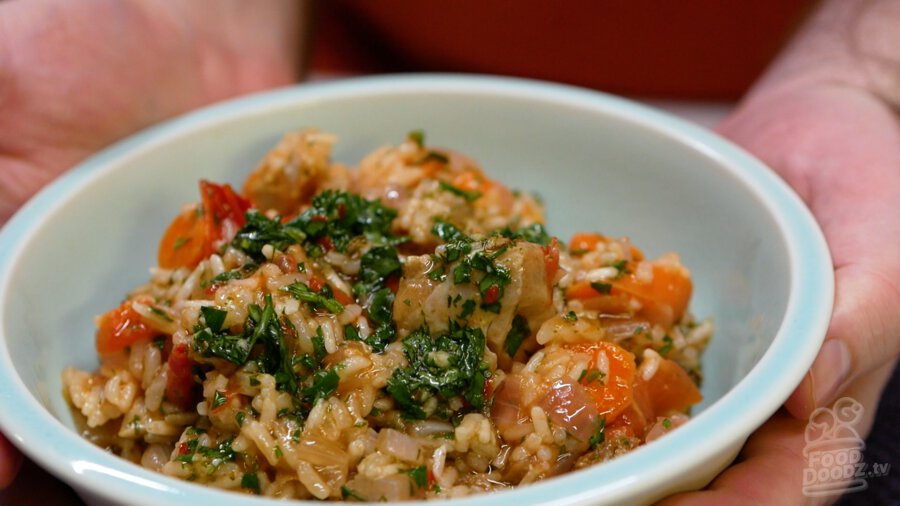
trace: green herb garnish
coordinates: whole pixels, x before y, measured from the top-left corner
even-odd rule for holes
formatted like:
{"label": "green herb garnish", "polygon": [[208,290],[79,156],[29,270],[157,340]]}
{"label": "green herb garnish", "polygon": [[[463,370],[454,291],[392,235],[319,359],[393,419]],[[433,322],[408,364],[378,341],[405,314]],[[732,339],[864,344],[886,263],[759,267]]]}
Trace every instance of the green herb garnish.
{"label": "green herb garnish", "polygon": [[594,433],[589,440],[589,449],[592,450],[605,441],[605,432],[606,418],[599,418],[598,426]]}
{"label": "green herb garnish", "polygon": [[520,315],[516,315],[512,322],[512,326],[507,335],[504,345],[504,349],[510,357],[514,357],[525,339],[530,336],[530,331],[527,320]]}
{"label": "green herb garnish", "polygon": [[323,290],[319,292],[313,291],[307,284],[300,282],[296,282],[281,289],[291,294],[296,299],[308,303],[312,309],[324,309],[334,314],[339,314],[344,310],[344,306],[330,295],[330,288],[328,293],[324,293],[325,289],[328,285],[324,285]]}
{"label": "green herb garnish", "polygon": [[439,187],[443,190],[463,198],[467,202],[472,202],[476,200],[481,197],[482,193],[476,190],[469,191],[463,190],[457,187],[443,181],[438,181]]}

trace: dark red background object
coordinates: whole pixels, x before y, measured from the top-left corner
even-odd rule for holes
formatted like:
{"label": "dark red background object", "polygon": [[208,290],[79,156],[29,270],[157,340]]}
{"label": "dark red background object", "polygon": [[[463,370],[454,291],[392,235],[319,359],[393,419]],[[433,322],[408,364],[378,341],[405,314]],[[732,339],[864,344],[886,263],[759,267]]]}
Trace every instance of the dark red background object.
{"label": "dark red background object", "polygon": [[310,62],[313,72],[362,73],[410,71],[459,71],[523,76],[574,84],[622,94],[674,98],[737,99],[769,63],[813,5],[810,0],[468,0],[332,0],[318,3]]}

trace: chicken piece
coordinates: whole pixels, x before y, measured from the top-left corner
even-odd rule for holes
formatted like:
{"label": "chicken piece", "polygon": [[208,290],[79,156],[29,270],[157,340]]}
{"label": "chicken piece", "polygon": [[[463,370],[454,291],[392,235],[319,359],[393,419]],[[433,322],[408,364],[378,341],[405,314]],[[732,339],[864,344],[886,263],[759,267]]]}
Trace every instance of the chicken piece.
{"label": "chicken piece", "polygon": [[316,194],[325,189],[346,189],[349,185],[349,171],[343,166],[330,163],[331,151],[336,139],[334,135],[321,132],[313,128],[300,131],[287,133],[275,147],[269,151],[260,163],[248,177],[243,187],[243,194],[252,202],[253,206],[263,211],[272,210],[283,216],[290,216],[295,214]]}
{"label": "chicken piece", "polygon": [[[394,316],[401,337],[426,324],[433,334],[448,331],[448,322],[454,320],[471,327],[480,328],[485,334],[488,347],[499,356],[501,366],[505,366],[512,359],[506,349],[506,341],[517,315],[527,321],[528,333],[515,350],[533,350],[537,345],[534,335],[543,322],[554,315],[551,297],[551,284],[546,267],[543,248],[539,245],[519,240],[511,242],[507,239],[494,238],[473,246],[472,255],[480,251],[501,254],[494,260],[497,266],[505,270],[510,276],[498,301],[500,307],[494,311],[485,307],[484,295],[480,292],[478,283],[482,274],[473,270],[471,282],[455,283],[453,271],[460,261],[447,265],[429,255],[407,257],[394,305]],[[443,279],[430,273],[444,268]]]}

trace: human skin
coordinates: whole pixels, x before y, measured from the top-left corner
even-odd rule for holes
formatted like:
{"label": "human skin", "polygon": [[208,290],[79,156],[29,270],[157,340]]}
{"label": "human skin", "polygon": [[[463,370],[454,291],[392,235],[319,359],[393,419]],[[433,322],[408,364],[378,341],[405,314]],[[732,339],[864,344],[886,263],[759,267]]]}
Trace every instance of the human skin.
{"label": "human skin", "polygon": [[[789,504],[803,502],[801,478],[804,420],[812,410],[846,394],[863,404],[867,418],[859,431],[865,434],[897,355],[900,335],[900,254],[900,130],[894,110],[900,99],[892,93],[900,73],[887,55],[900,54],[900,32],[891,28],[900,24],[900,12],[890,0],[830,0],[817,12],[774,66],[718,130],[771,165],[808,204],[824,230],[835,264],[836,304],[826,343],[810,373],[780,412],[751,437],[738,460],[705,490],[668,499],[667,504]],[[168,117],[223,98],[290,82],[295,78],[296,49],[285,41],[296,26],[284,26],[284,12],[242,8],[238,1],[220,3],[214,12],[203,11],[203,3],[159,0],[83,0],[74,10],[66,0],[13,0],[0,5],[0,160],[0,223],[31,195],[66,168],[120,137]],[[15,469],[0,439],[0,489]]]}
{"label": "human skin", "polygon": [[[0,3],[0,176],[0,226],[34,193],[69,167],[116,140],[159,121],[219,100],[295,82],[300,78],[301,44],[296,36],[305,14],[296,0],[267,0],[261,3],[238,0],[199,1],[163,0],[13,0]],[[8,486],[18,469],[21,455],[0,433],[0,491]]]}
{"label": "human skin", "polygon": [[267,0],[259,3],[236,0],[183,2],[176,0],[33,0],[0,2],[0,122],[0,223],[5,222],[26,199],[67,168],[113,141],[169,117],[230,97],[294,82],[299,78],[300,45],[296,36],[301,19],[299,2],[288,0]]}
{"label": "human skin", "polygon": [[[833,0],[823,6],[730,117],[719,126],[719,132],[745,147],[775,169],[798,193],[812,210],[825,234],[834,263],[836,299],[826,341],[810,372],[780,411],[751,437],[735,464],[718,477],[705,491],[670,498],[664,504],[800,504],[808,500],[801,494],[805,420],[816,407],[828,406],[839,397],[848,396],[863,404],[866,415],[859,433],[868,434],[881,393],[895,366],[900,342],[900,135],[896,106],[900,105],[900,51],[900,4],[891,1]],[[817,499],[826,503],[837,497]]]}

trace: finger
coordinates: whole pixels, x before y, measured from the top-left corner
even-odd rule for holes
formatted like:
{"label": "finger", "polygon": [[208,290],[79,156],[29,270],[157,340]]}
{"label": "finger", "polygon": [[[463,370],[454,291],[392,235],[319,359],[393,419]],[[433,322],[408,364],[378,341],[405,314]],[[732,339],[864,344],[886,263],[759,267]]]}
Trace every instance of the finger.
{"label": "finger", "polygon": [[835,306],[827,339],[810,371],[785,405],[794,416],[805,418],[816,408],[831,403],[853,379],[881,366],[900,352],[900,284],[900,221],[895,218],[900,214],[900,126],[893,111],[872,96],[844,86],[822,85],[797,92],[789,90],[760,97],[741,108],[719,127],[721,132],[746,147],[774,168],[796,189],[815,215],[826,237],[835,266]]}
{"label": "finger", "polygon": [[22,463],[22,454],[0,433],[0,490],[7,488],[11,484],[17,473]]}
{"label": "finger", "polygon": [[858,266],[840,268],[836,274],[837,288],[834,313],[832,319],[829,334],[812,367],[785,405],[794,416],[804,419],[815,409],[832,403],[849,384],[862,375],[874,370],[893,360],[900,350],[900,293],[895,285],[883,277]]}
{"label": "finger", "polygon": [[723,473],[705,490],[677,495],[666,499],[660,505],[673,506],[685,505],[698,506],[779,504],[802,504],[802,471],[804,463],[802,455],[805,422],[794,418],[783,412],[779,412],[755,433],[751,437],[742,451],[738,462]]}
{"label": "finger", "polygon": [[[807,443],[804,434],[807,422],[793,417],[785,411],[779,411],[751,436],[734,465],[721,474],[705,490],[681,494],[668,498],[662,502],[663,506],[695,505],[699,506],[777,504],[828,503],[838,498],[839,494],[815,498],[803,495],[803,471],[810,465],[802,452]],[[858,379],[847,388],[845,394],[859,402],[864,408],[861,419],[856,422],[855,429],[861,437],[865,437],[871,428],[883,388],[893,371],[894,360],[872,372]]]}

